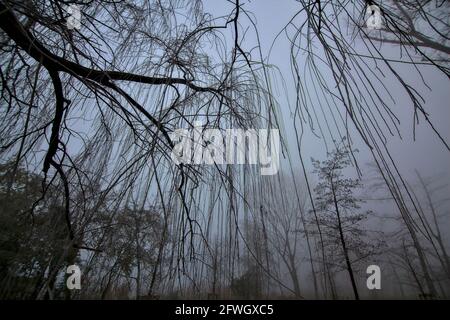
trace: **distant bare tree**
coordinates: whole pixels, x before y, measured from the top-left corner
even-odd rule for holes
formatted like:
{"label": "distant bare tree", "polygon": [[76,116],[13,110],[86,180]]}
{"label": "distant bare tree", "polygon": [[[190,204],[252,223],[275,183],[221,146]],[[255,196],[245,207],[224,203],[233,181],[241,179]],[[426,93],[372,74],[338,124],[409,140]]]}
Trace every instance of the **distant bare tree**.
{"label": "distant bare tree", "polygon": [[364,202],[355,193],[361,186],[361,181],[358,179],[345,177],[343,172],[351,163],[350,152],[341,147],[330,152],[328,159],[323,161],[313,161],[315,172],[318,176],[318,183],[314,189],[316,204],[316,209],[319,216],[319,222],[325,235],[325,247],[327,251],[326,255],[333,258],[332,264],[339,266],[344,262],[345,268],[348,273],[352,287],[355,299],[359,299],[359,295],[356,282],[355,268],[354,264],[374,255],[377,245],[370,243],[367,239],[367,233],[361,225],[361,224],[371,212],[362,209],[360,205]]}

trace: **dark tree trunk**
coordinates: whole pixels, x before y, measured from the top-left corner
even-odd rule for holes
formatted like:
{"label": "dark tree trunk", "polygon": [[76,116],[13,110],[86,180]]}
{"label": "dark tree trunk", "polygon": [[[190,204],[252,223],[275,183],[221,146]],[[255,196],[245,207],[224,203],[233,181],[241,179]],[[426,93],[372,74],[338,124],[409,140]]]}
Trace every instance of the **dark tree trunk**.
{"label": "dark tree trunk", "polygon": [[331,181],[331,188],[333,196],[333,200],[335,207],[338,223],[338,227],[341,245],[342,245],[343,251],[345,257],[347,270],[349,274],[354,294],[356,300],[359,300],[359,296],[353,271],[350,260],[342,228],[340,213],[338,204],[337,200],[333,183],[333,181]]}

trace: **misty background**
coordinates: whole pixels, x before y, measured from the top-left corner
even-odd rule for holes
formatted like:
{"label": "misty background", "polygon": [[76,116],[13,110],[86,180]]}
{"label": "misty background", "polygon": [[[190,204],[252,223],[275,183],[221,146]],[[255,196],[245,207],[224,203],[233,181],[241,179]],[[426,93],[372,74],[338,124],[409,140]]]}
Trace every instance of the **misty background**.
{"label": "misty background", "polygon": [[[450,87],[447,55],[435,57],[435,49],[419,50],[409,43],[404,14],[391,0],[378,3],[385,11],[384,22],[404,44],[370,40],[370,36],[388,40],[388,31],[364,31],[366,1],[339,3],[334,1],[320,9],[320,1],[170,1],[111,5],[107,3],[81,4],[82,28],[69,33],[51,24],[68,14],[54,3],[5,1],[10,27],[2,25],[2,90],[1,217],[2,221],[0,298],[7,299],[180,299],[185,298],[384,299],[445,299],[449,297],[450,272],[449,249],[449,152]],[[276,176],[261,176],[256,166],[179,167],[170,161],[165,132],[188,127],[197,119],[208,119],[208,128],[280,128],[283,140],[282,166]],[[40,21],[29,28],[49,52],[44,52],[42,67],[36,53],[28,52],[11,22]],[[428,17],[442,17],[442,44],[448,48],[449,4],[437,6],[437,1],[423,1],[420,13]],[[64,118],[57,136],[57,150],[49,158],[58,107],[54,72],[63,84],[62,96],[72,101],[62,111]],[[45,60],[52,54],[107,74],[111,80],[104,82],[58,60],[61,70]],[[82,275],[82,290],[69,290],[65,287],[67,265],[79,264]],[[375,264],[381,267],[381,290],[368,290],[366,268]],[[162,81],[134,79],[130,74],[160,77]],[[432,39],[434,32],[426,22],[420,30]],[[401,1],[401,5],[414,14],[414,1]],[[356,88],[354,96],[339,95],[340,89]],[[356,52],[363,56],[359,66],[350,57]],[[330,47],[336,52],[336,62],[326,53]],[[25,107],[35,112],[28,123]],[[10,48],[18,48],[24,55],[19,57]],[[419,111],[423,107],[432,126]],[[108,71],[128,72],[123,77]],[[338,39],[348,40],[346,48]],[[14,21],[9,12],[21,18]],[[216,31],[210,25],[224,26]]]}

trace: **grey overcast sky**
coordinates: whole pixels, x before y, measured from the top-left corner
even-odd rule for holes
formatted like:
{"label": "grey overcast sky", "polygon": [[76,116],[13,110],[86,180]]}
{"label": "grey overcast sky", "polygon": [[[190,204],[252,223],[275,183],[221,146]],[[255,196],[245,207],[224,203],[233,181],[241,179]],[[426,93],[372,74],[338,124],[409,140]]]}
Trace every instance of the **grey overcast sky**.
{"label": "grey overcast sky", "polygon": [[[423,119],[416,128],[416,139],[413,141],[413,109],[403,89],[392,79],[387,78],[385,84],[391,91],[396,103],[391,105],[401,121],[400,128],[403,140],[397,137],[388,137],[388,145],[393,156],[396,160],[402,173],[409,175],[414,169],[418,169],[424,176],[450,176],[450,154]],[[290,62],[290,44],[284,33],[279,35],[274,43],[276,37],[291,18],[300,8],[300,4],[293,0],[272,1],[268,0],[241,1],[244,8],[254,14],[253,18],[257,25],[264,57],[269,58],[268,62],[278,67],[286,83],[287,89],[287,97],[280,85],[277,94],[284,120],[288,140],[291,147],[291,154],[296,155],[294,147],[295,139],[289,105],[293,109],[296,95]],[[419,66],[429,89],[424,84],[412,66],[396,64],[396,70],[404,76],[421,94],[426,101],[426,109],[429,113],[433,124],[448,143],[450,139],[450,88],[448,80],[444,75],[432,67],[426,66]],[[306,134],[303,143],[303,153],[309,164],[309,157],[322,158],[325,154],[325,149],[322,141],[310,134]],[[207,0],[205,4],[205,10],[215,16],[219,16],[229,13],[234,4],[223,1]],[[394,58],[400,58],[400,49],[394,45],[388,44],[381,44],[380,49],[382,53]],[[254,33],[249,31],[243,45],[248,51],[255,44]],[[360,163],[372,161],[370,155],[361,145]]]}

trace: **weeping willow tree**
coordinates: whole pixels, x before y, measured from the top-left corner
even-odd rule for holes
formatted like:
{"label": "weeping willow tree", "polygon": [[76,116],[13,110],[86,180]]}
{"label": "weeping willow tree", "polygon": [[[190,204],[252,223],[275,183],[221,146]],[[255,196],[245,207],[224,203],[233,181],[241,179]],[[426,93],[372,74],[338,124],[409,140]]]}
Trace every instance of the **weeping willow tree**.
{"label": "weeping willow tree", "polygon": [[[215,129],[283,128],[280,109],[271,87],[271,72],[259,43],[258,29],[253,17],[239,0],[229,3],[228,11],[216,17],[204,12],[201,0],[109,1],[0,0],[1,101],[0,142],[1,160],[9,169],[6,193],[15,188],[18,178],[24,170],[42,178],[41,190],[27,212],[32,218],[59,189],[58,201],[66,232],[64,245],[53,260],[44,263],[39,279],[32,284],[33,297],[53,297],[57,287],[55,283],[67,264],[82,263],[91,286],[77,293],[65,292],[66,297],[108,297],[131,291],[136,296],[154,297],[157,291],[185,296],[205,297],[205,291],[228,296],[231,283],[240,283],[256,269],[258,285],[268,292],[274,286],[300,297],[300,287],[287,284],[279,272],[275,272],[269,246],[288,247],[291,229],[287,221],[269,231],[268,220],[276,221],[274,203],[283,204],[287,198],[276,194],[285,192],[288,179],[272,179],[261,176],[258,166],[232,166],[224,165],[198,166],[173,162],[171,154],[176,142],[172,135],[178,128],[197,129],[196,123],[202,122],[200,130]],[[413,238],[416,232],[413,216],[418,209],[385,143],[390,135],[400,135],[400,120],[393,109],[393,98],[382,77],[387,74],[399,83],[409,97],[415,126],[421,119],[431,127],[446,149],[448,144],[435,128],[420,94],[396,69],[398,64],[412,65],[420,77],[422,65],[432,66],[448,77],[448,24],[440,14],[449,8],[448,3],[440,1],[298,1],[299,10],[284,30],[292,44],[290,55],[298,95],[294,108],[294,124],[300,158],[313,210],[314,202],[303,159],[301,138],[308,125],[329,144],[346,136],[350,153],[352,142],[361,138],[374,158]],[[309,254],[316,296],[319,296],[315,270],[326,266],[320,226],[317,222],[321,256],[317,261],[307,227],[303,227]],[[369,31],[364,26],[366,5],[378,4],[383,15],[383,30]],[[294,163],[290,168],[297,202],[286,206],[286,218],[295,210],[301,211],[295,218],[295,228],[305,223]],[[384,41],[403,48],[405,53],[401,60],[387,58],[378,47]],[[70,24],[74,8],[68,4],[75,5],[80,14],[79,26]],[[288,268],[296,270],[296,261],[287,261]],[[278,242],[268,238],[272,231],[279,236]],[[257,46],[246,47],[247,36]],[[417,254],[421,256],[420,242],[416,241]],[[292,160],[284,143],[287,160]],[[129,241],[118,239],[124,233]],[[352,160],[359,171],[357,158]]]}
{"label": "weeping willow tree", "polygon": [[[67,231],[67,256],[97,255],[106,239],[89,231],[91,225],[106,229],[98,220],[98,214],[123,210],[130,202],[142,213],[148,213],[150,208],[159,207],[167,230],[173,237],[172,258],[169,273],[188,275],[194,284],[201,277],[202,271],[190,272],[200,252],[208,254],[211,250],[208,243],[213,228],[229,246],[227,252],[230,278],[235,266],[240,213],[245,204],[243,200],[243,178],[257,185],[259,176],[251,172],[224,166],[199,167],[174,163],[170,155],[175,143],[170,136],[177,128],[193,128],[195,120],[203,121],[203,128],[277,128],[276,104],[272,97],[265,67],[259,54],[252,55],[242,47],[244,35],[239,19],[250,19],[237,2],[230,7],[230,12],[217,19],[204,12],[200,1],[98,1],[73,1],[81,13],[80,27],[67,28],[72,11],[61,1],[2,1],[0,5],[1,19],[1,75],[2,79],[1,148],[2,161],[13,163],[11,186],[21,163],[28,171],[42,174],[42,199],[54,186],[64,194],[63,213]],[[37,199],[30,211],[31,215],[41,199]],[[174,275],[170,281],[178,281]]]}

